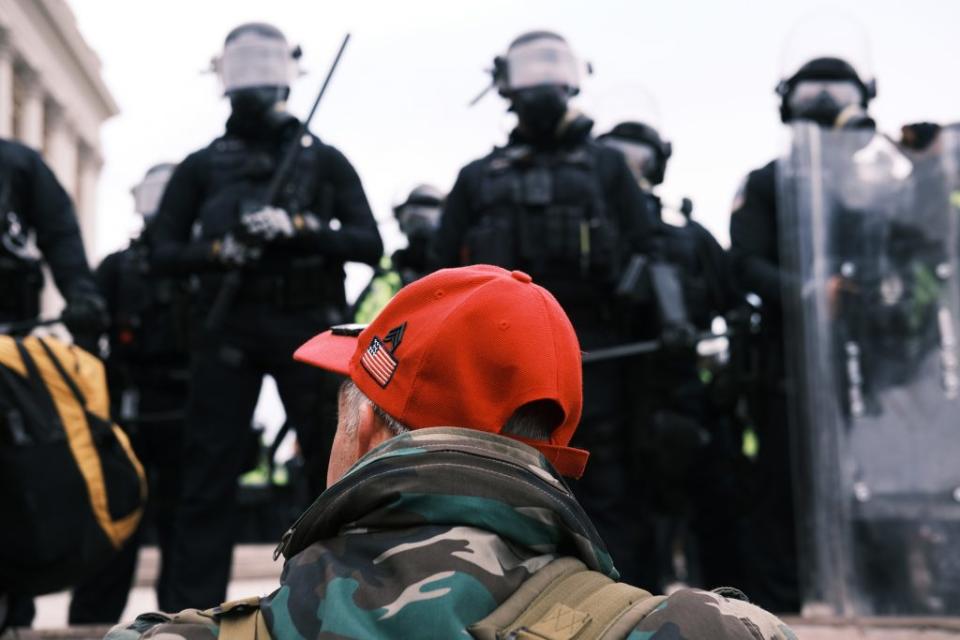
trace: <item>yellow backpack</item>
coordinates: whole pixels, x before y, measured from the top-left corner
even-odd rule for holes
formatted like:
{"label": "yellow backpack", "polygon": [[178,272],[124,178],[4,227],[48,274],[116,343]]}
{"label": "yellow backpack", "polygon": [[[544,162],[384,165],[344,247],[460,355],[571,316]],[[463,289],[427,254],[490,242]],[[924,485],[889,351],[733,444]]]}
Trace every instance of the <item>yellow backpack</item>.
{"label": "yellow backpack", "polygon": [[68,588],[104,562],[137,530],[146,496],[146,484],[143,468],[133,452],[127,436],[109,419],[109,401],[104,367],[96,356],[52,338],[0,336],[0,523],[0,590],[35,595]]}

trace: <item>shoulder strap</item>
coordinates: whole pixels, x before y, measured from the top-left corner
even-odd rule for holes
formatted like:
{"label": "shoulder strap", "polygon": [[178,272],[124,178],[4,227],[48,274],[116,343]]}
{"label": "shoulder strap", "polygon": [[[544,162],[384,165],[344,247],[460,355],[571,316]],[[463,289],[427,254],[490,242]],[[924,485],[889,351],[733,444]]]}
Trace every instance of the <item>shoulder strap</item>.
{"label": "shoulder strap", "polygon": [[[14,343],[27,375],[27,384],[31,386],[36,399],[43,399],[40,403],[27,401],[19,403],[19,408],[30,414],[34,425],[38,428],[43,429],[42,437],[43,441],[58,440],[63,438],[63,427],[52,396],[34,360],[23,343],[22,339],[17,338]],[[14,388],[9,377],[6,378],[11,390]],[[5,378],[9,372],[4,371]]]}
{"label": "shoulder strap", "polygon": [[533,575],[509,598],[485,619],[470,627],[469,632],[478,640],[499,640],[507,638],[522,640],[591,640],[625,638],[637,622],[661,603],[664,597],[652,597],[649,592],[623,583],[618,583],[598,572],[588,570],[581,561],[570,558],[563,558],[551,563]]}
{"label": "shoulder strap", "polygon": [[68,374],[60,360],[46,342],[41,338],[36,339],[57,371],[81,407],[86,410],[87,406],[86,399],[82,392],[72,377]]}
{"label": "shoulder strap", "polygon": [[220,606],[217,614],[220,630],[217,640],[270,640],[270,635],[259,606],[259,597],[255,597],[226,603]]}

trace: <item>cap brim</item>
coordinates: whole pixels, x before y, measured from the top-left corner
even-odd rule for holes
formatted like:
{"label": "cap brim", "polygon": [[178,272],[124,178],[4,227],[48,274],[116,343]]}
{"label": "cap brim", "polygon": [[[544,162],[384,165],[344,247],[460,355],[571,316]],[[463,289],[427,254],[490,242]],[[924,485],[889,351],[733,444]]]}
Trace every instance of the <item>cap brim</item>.
{"label": "cap brim", "polygon": [[358,344],[358,336],[335,335],[332,331],[328,330],[312,338],[297,349],[293,356],[295,360],[346,376],[349,376],[349,364]]}
{"label": "cap brim", "polygon": [[505,436],[524,443],[538,450],[557,470],[562,476],[575,479],[580,479],[584,473],[590,453],[585,450],[553,444],[542,441],[511,435]]}

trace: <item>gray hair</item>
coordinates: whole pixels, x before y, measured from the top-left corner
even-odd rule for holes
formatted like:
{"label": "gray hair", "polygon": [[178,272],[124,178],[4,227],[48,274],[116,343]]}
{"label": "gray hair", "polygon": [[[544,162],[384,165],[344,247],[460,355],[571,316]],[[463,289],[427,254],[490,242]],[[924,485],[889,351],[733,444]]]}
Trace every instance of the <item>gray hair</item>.
{"label": "gray hair", "polygon": [[367,397],[351,380],[347,378],[341,386],[341,397],[342,407],[346,410],[342,413],[345,430],[350,433],[356,432],[358,427],[360,410],[364,403],[369,404],[375,414],[386,426],[393,435],[400,435],[410,430],[407,426],[391,416]]}
{"label": "gray hair", "polygon": [[[553,400],[537,400],[521,406],[508,419],[500,432],[504,435],[511,435],[539,441],[549,441],[552,433],[561,423],[563,419],[562,408]],[[386,426],[393,435],[399,435],[411,431],[408,427],[390,415],[367,397],[351,380],[347,378],[341,386],[342,418],[346,431],[353,434],[358,428],[360,408],[366,403],[370,405],[374,413]]]}

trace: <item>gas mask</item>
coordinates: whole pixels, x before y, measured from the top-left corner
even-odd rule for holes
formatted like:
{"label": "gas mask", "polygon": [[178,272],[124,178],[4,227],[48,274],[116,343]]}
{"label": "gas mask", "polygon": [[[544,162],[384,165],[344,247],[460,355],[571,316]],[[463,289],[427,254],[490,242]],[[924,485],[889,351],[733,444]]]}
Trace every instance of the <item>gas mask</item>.
{"label": "gas mask", "polygon": [[271,113],[278,111],[277,106],[285,101],[289,88],[277,86],[265,86],[263,87],[253,87],[234,90],[229,95],[232,112],[239,118],[246,121],[257,121],[269,117]]}
{"label": "gas mask", "polygon": [[549,139],[555,135],[562,120],[567,111],[568,92],[564,87],[552,85],[544,85],[517,90],[511,95],[511,110],[515,112],[518,118],[520,129],[532,138],[539,140]]}
{"label": "gas mask", "polygon": [[809,120],[826,127],[833,127],[842,112],[852,106],[860,106],[863,100],[862,91],[857,83],[845,80],[802,80],[793,87],[787,99],[787,104],[794,119]]}

